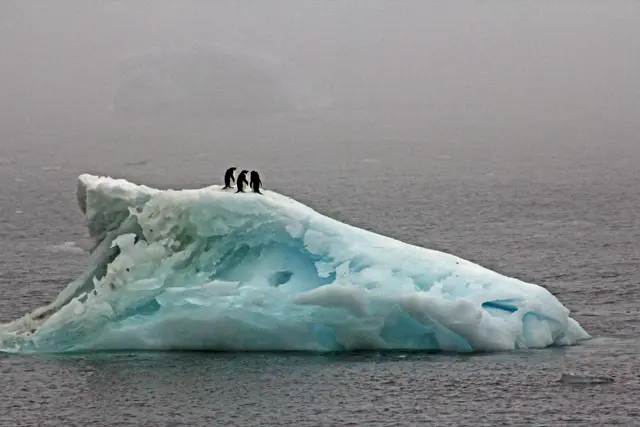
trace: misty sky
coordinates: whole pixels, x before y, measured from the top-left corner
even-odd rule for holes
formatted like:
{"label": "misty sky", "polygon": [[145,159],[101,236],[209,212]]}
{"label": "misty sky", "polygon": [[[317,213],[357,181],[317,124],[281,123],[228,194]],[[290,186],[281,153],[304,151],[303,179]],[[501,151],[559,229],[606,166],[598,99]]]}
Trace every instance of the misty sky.
{"label": "misty sky", "polygon": [[[4,130],[58,122],[113,121],[114,100],[119,96],[131,104],[143,96],[157,104],[196,102],[214,112],[227,102],[254,104],[286,96],[291,110],[306,109],[316,114],[355,113],[398,117],[409,114],[447,123],[591,123],[601,121],[627,126],[636,124],[640,115],[640,1],[370,1],[108,1],[59,1],[33,2],[4,0],[0,9],[0,56],[1,125]],[[127,83],[122,71],[124,62],[142,68],[150,54],[175,61],[160,66],[164,72],[150,71]],[[149,86],[144,95],[131,94],[132,81]],[[244,89],[242,96],[229,99]]]}

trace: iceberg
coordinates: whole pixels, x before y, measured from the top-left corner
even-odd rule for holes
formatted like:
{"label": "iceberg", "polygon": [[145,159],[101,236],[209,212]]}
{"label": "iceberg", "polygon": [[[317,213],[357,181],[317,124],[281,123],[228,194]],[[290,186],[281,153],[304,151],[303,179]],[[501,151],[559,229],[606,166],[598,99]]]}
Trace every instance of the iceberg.
{"label": "iceberg", "polygon": [[217,185],[199,189],[160,190],[112,178],[85,174],[78,177],[77,199],[93,243],[86,269],[60,293],[54,301],[0,327],[0,351],[30,353],[129,350],[296,351],[404,350],[464,352],[499,351],[569,345],[591,338],[558,300],[543,287],[505,276],[455,256],[414,246],[339,222],[277,192],[235,194]]}

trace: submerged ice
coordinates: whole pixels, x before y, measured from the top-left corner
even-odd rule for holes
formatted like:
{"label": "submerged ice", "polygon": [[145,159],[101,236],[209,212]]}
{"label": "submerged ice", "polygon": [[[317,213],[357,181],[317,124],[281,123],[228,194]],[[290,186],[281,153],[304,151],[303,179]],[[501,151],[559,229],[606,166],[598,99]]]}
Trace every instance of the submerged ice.
{"label": "submerged ice", "polygon": [[234,194],[218,185],[196,190],[163,191],[110,178],[83,175],[78,178],[77,199],[86,217],[89,233],[95,244],[86,270],[51,303],[0,327],[0,350],[24,352],[56,352],[131,349],[159,350],[182,349],[219,350],[291,350],[336,351],[359,349],[394,349],[468,351],[494,351],[573,344],[589,337],[559,301],[542,287],[504,276],[457,257],[410,245],[338,222],[280,194],[268,191],[263,194]]}

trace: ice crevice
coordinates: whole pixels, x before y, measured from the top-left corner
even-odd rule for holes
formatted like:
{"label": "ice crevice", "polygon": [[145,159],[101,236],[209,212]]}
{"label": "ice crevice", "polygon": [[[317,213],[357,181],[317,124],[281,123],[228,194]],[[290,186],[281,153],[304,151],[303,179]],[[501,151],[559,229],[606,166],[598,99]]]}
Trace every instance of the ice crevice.
{"label": "ice crevice", "polygon": [[333,220],[294,200],[274,192],[238,194],[218,186],[189,190],[159,190],[116,179],[85,174],[78,177],[77,200],[94,243],[85,271],[65,287],[54,301],[0,327],[0,350],[7,352],[63,352],[113,350],[169,350],[276,351],[280,350],[337,351],[364,349],[422,350],[463,352],[509,350],[574,344],[590,337],[555,296],[540,286],[511,278],[449,254],[417,247]]}

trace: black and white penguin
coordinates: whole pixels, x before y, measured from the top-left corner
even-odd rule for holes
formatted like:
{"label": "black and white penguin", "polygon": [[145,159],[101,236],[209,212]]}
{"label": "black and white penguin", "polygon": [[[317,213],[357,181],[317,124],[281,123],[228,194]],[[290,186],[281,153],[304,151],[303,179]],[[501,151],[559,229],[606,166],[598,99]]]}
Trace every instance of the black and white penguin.
{"label": "black and white penguin", "polygon": [[252,189],[254,193],[263,194],[260,192],[260,188],[262,184],[260,177],[257,171],[252,171],[250,175],[250,183],[249,185],[251,189]]}
{"label": "black and white penguin", "polygon": [[231,184],[232,180],[235,184],[235,179],[234,175],[235,171],[238,168],[234,167],[232,167],[226,170],[224,178],[225,185],[222,190],[226,189],[231,188]]}
{"label": "black and white penguin", "polygon": [[246,175],[248,172],[247,170],[243,170],[238,176],[237,181],[237,186],[238,190],[235,193],[244,192],[244,187],[250,183],[247,180]]}

